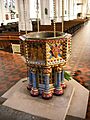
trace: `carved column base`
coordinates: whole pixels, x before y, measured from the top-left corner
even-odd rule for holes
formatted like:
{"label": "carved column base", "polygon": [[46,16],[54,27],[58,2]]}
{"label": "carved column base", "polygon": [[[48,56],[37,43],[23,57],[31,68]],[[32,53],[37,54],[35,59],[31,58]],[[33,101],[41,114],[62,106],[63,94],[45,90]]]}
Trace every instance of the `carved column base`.
{"label": "carved column base", "polygon": [[42,98],[47,99],[53,98],[52,97],[53,95],[51,91],[47,92],[44,91],[42,94]]}
{"label": "carved column base", "polygon": [[30,92],[30,93],[34,98],[34,96],[38,96],[39,94],[39,92],[37,88],[32,88]]}
{"label": "carved column base", "polygon": [[61,95],[65,94],[64,93],[64,91],[61,87],[60,89],[56,88],[55,87],[54,94],[58,96]]}
{"label": "carved column base", "polygon": [[61,82],[61,86],[64,90],[67,86],[65,82],[64,81],[62,84]]}
{"label": "carved column base", "polygon": [[32,84],[28,84],[27,89],[30,90],[32,89]]}

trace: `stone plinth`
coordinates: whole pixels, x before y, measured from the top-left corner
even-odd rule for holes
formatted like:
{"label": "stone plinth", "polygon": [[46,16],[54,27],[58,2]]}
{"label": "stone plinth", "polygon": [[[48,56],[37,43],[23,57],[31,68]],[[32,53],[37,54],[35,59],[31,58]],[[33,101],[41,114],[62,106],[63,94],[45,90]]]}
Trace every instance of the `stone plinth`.
{"label": "stone plinth", "polygon": [[39,116],[50,119],[55,120],[64,120],[67,113],[68,109],[70,105],[71,100],[74,92],[74,89],[72,85],[67,83],[67,87],[68,86],[65,91],[64,95],[60,96],[53,96],[53,98],[49,100],[44,100],[40,98],[42,97],[34,97],[34,98],[30,96],[28,90],[26,89],[26,85],[27,83],[26,82],[22,82],[22,80],[18,82],[14,87],[15,88],[11,88],[11,90],[10,90],[4,95],[2,96],[8,98],[3,104],[3,105],[13,108],[17,110],[23,111],[27,113],[33,114],[34,115]]}

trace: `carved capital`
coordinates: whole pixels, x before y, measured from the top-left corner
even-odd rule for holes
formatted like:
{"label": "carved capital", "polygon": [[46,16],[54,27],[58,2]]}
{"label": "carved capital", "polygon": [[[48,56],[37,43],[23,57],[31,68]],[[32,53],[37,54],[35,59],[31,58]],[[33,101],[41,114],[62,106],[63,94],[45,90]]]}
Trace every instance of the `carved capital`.
{"label": "carved capital", "polygon": [[64,67],[66,64],[66,62],[64,62],[59,65],[59,66]]}
{"label": "carved capital", "polygon": [[50,74],[52,71],[51,67],[44,67],[43,70],[43,74]]}
{"label": "carved capital", "polygon": [[33,68],[30,70],[34,73],[36,73],[36,69],[34,68]]}
{"label": "carved capital", "polygon": [[55,69],[56,72],[61,72],[62,70],[63,69],[59,66],[55,67]]}

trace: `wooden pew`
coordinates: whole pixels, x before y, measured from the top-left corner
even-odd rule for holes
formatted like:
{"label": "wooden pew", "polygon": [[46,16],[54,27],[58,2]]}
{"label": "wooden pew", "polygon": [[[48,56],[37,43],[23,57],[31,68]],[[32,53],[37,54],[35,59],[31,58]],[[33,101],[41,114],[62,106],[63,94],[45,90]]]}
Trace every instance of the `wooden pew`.
{"label": "wooden pew", "polygon": [[6,50],[10,51],[11,53],[12,44],[19,44],[20,39],[19,38],[19,33],[17,32],[18,33],[12,32],[14,33],[8,32],[4,32],[6,33],[1,33],[0,36],[0,48]]}

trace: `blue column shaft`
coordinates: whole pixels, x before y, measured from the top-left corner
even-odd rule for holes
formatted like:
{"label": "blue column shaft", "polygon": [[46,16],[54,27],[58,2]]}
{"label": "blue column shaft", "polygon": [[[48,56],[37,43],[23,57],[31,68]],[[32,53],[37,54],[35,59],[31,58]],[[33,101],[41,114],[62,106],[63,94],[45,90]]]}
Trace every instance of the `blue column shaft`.
{"label": "blue column shaft", "polygon": [[45,75],[45,91],[49,91],[49,75]]}
{"label": "blue column shaft", "polygon": [[64,81],[64,70],[62,70],[61,75],[61,81]]}
{"label": "blue column shaft", "polygon": [[35,73],[32,73],[33,84],[33,88],[36,88],[36,77]]}
{"label": "blue column shaft", "polygon": [[55,72],[55,85],[57,85],[57,72]]}
{"label": "blue column shaft", "polygon": [[28,74],[29,80],[29,84],[32,84],[32,74],[30,70],[29,72],[29,76]]}
{"label": "blue column shaft", "polygon": [[60,88],[61,78],[61,72],[58,72],[57,75],[57,88]]}

